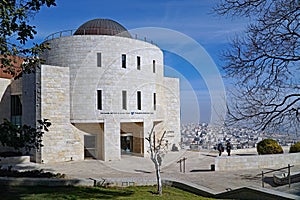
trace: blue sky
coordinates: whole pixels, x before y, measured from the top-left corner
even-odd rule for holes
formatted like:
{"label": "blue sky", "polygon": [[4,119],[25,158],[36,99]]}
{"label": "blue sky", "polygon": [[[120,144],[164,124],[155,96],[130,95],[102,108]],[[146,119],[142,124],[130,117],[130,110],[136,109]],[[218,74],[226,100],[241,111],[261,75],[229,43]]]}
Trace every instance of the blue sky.
{"label": "blue sky", "polygon": [[[211,12],[213,7],[219,0],[187,0],[183,1],[179,0],[172,1],[166,0],[130,0],[126,1],[116,0],[75,0],[57,0],[57,6],[50,8],[44,8],[32,19],[32,24],[36,25],[38,33],[34,41],[41,42],[48,35],[55,32],[71,29],[75,29],[85,22],[95,18],[107,18],[117,21],[129,30],[138,28],[149,27],[156,27],[165,28],[179,32],[196,41],[209,55],[219,69],[222,64],[219,56],[221,51],[228,45],[228,41],[236,35],[241,33],[247,24],[244,19],[235,20],[228,18],[217,16]],[[181,108],[182,122],[210,122],[211,118],[212,107],[210,94],[215,92],[207,90],[207,80],[205,81],[197,68],[189,63],[186,59],[172,53],[165,51],[165,75],[179,77],[181,80]],[[201,66],[208,69],[211,66]]]}

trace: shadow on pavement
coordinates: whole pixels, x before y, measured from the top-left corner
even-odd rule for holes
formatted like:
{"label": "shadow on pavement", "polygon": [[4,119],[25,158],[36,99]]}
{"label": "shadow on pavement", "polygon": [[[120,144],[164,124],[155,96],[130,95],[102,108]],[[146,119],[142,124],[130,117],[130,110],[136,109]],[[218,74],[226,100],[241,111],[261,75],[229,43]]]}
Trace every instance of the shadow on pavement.
{"label": "shadow on pavement", "polygon": [[135,169],[134,171],[144,173],[151,174],[153,172],[148,171]]}
{"label": "shadow on pavement", "polygon": [[210,157],[217,157],[217,155],[204,154],[202,154],[202,155]]}
{"label": "shadow on pavement", "polygon": [[208,169],[193,169],[195,170],[190,170],[190,172],[212,172],[212,170]]}

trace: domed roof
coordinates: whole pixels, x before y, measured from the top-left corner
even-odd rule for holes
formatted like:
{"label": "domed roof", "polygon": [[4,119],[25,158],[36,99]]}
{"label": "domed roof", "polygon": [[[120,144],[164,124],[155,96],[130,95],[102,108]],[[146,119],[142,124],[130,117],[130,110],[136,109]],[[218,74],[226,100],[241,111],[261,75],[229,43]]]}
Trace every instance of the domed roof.
{"label": "domed roof", "polygon": [[95,19],[88,21],[83,24],[78,28],[74,34],[75,35],[116,35],[118,36],[131,38],[131,36],[130,34],[122,25],[115,21],[108,19]]}

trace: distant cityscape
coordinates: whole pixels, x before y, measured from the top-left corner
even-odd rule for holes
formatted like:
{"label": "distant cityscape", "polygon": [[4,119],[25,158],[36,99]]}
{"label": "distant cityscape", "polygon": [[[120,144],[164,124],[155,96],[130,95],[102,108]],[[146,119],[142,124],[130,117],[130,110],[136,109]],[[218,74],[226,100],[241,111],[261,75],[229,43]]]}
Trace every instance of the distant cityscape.
{"label": "distant cityscape", "polygon": [[229,140],[232,145],[233,149],[255,148],[257,143],[266,138],[271,138],[277,140],[281,146],[288,146],[297,142],[299,138],[294,134],[289,134],[271,133],[261,132],[243,128],[236,128],[216,126],[211,125],[204,123],[190,123],[186,124],[181,124],[181,147],[184,149],[193,149],[191,150],[204,149],[211,150],[215,149],[217,144],[220,143],[226,144],[224,143]]}

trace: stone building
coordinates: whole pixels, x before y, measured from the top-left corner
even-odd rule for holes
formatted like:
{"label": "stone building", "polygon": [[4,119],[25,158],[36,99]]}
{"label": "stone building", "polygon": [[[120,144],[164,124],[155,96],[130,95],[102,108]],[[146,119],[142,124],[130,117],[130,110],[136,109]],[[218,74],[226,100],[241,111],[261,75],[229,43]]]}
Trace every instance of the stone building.
{"label": "stone building", "polygon": [[[168,144],[170,150],[173,145],[179,147],[180,137],[180,112],[179,79],[164,77],[163,53],[160,48],[153,44],[133,38],[127,30],[117,22],[106,19],[96,19],[87,22],[80,26],[74,33],[68,34],[64,32],[50,35],[45,42],[49,43],[51,49],[44,52],[41,56],[46,62],[36,69],[36,73],[23,76],[22,80],[16,80],[0,78],[0,119],[6,118],[11,119],[17,118],[16,123],[35,126],[36,120],[45,118],[50,119],[51,123],[50,131],[45,133],[43,139],[43,146],[40,151],[33,153],[32,158],[35,162],[54,162],[74,160],[80,160],[91,158],[107,161],[121,159],[121,154],[128,154],[134,156],[147,156],[148,143],[145,139],[154,124],[156,135],[168,131],[165,140]],[[21,110],[16,117],[11,111],[16,97]]]}

